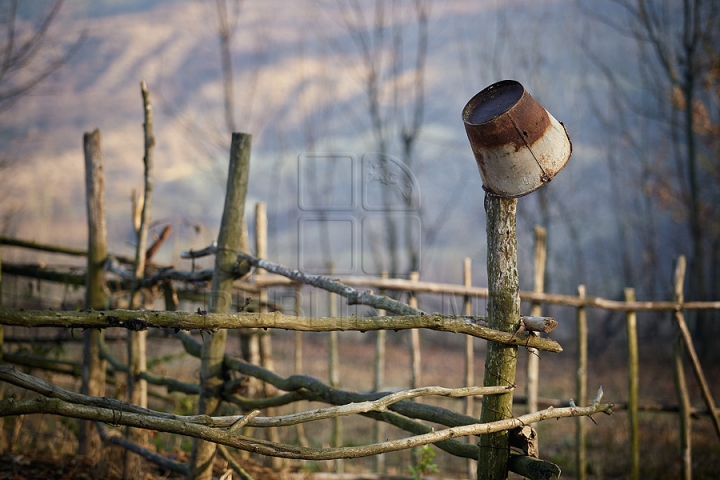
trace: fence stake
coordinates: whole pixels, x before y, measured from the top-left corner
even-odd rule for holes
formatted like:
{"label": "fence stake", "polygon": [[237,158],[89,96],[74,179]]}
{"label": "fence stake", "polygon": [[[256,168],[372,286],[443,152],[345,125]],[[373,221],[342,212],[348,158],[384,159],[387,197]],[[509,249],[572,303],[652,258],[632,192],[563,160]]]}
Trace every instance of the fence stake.
{"label": "fence stake", "polygon": [[[258,349],[259,364],[270,371],[274,371],[274,367],[271,331],[255,331],[247,341],[249,350]],[[268,235],[267,206],[265,202],[257,202],[255,208],[255,237],[256,253],[258,257],[264,259],[268,259]],[[267,383],[251,378],[250,381],[256,384],[256,392],[261,388],[265,397],[270,397],[276,394],[276,388]],[[268,288],[259,288],[258,295],[259,312],[264,313],[268,312]],[[284,463],[284,459],[277,457],[265,457],[265,462],[276,470],[280,470]],[[276,428],[265,429],[268,441],[280,443],[280,431]],[[265,275],[267,271],[258,267],[255,271],[256,279]],[[267,409],[267,416],[273,416],[277,414],[277,408],[271,407]],[[246,230],[248,222],[244,222]]]}
{"label": "fence stake", "polygon": [[[488,324],[492,328],[508,332],[516,331],[519,323],[520,311],[519,282],[517,268],[517,253],[516,220],[517,199],[508,199],[486,194],[485,199],[485,208],[487,216],[487,271],[489,292],[488,303]],[[505,431],[480,436],[477,475],[478,480],[495,480],[507,478],[509,455],[509,433]],[[517,347],[488,342],[485,365],[484,386],[505,386],[514,384],[517,360]],[[512,417],[513,392],[501,395],[483,396],[480,422],[485,423]]]}
{"label": "fence stake", "polygon": [[[139,282],[144,276],[146,257],[148,232],[151,215],[153,184],[153,155],[154,145],[152,108],[146,84],[142,80],[141,89],[144,111],[144,192],[139,225],[136,231],[135,280]],[[146,353],[147,331],[130,331],[128,335],[127,347],[128,363],[128,395],[130,403],[147,408],[147,382],[138,376],[147,370],[147,358]],[[137,478],[141,475],[143,458],[127,449],[125,449],[124,478],[129,479]],[[147,441],[147,435],[142,430],[128,427],[126,433],[128,440],[142,445]],[[139,307],[138,303],[139,291],[137,284],[133,284],[130,294],[129,310]],[[134,216],[138,211],[133,211]]]}
{"label": "fence stake", "polygon": [[[682,463],[682,473],[681,478],[685,480],[692,480],[692,453],[691,430],[691,406],[689,394],[686,381],[683,358],[684,351],[680,335],[678,335],[674,343],[673,352],[674,380],[676,392],[678,399],[679,410],[681,451]],[[677,260],[674,271],[673,286],[673,297],[676,303],[682,304],[684,300],[683,286],[685,275],[686,261],[684,256],[680,256]]]}
{"label": "fence stake", "polygon": [[[413,329],[410,331],[411,339],[411,388],[419,388],[421,381],[421,374],[422,370],[421,365],[421,346],[420,329]],[[418,308],[418,301],[414,291],[409,291],[408,305],[414,308]],[[417,283],[419,280],[419,272],[411,272],[409,280],[413,283]]]}
{"label": "fence stake", "polygon": [[[385,385],[385,360],[386,330],[378,330],[376,336],[376,347],[374,361],[374,381],[373,390],[377,392],[381,391]],[[375,443],[385,441],[385,422],[374,422]],[[381,454],[374,457],[375,463],[375,473],[382,473],[385,466],[385,455]],[[387,271],[381,271],[381,279],[387,279],[389,275]],[[378,315],[381,316],[387,315],[385,309],[378,309]],[[378,292],[382,295],[383,291]]]}
{"label": "fence stake", "polygon": [[[295,331],[295,348],[294,367],[296,375],[301,375],[303,370],[303,337],[301,331]],[[298,283],[295,288],[295,316],[299,317],[303,316],[302,311],[302,284]],[[298,423],[296,427],[299,443],[304,447],[308,447],[309,445],[304,429],[304,425],[302,423]],[[300,402],[295,402],[295,411],[297,414],[300,410]]]}
{"label": "fence stake", "polygon": [[720,437],[720,418],[716,407],[706,378],[704,374],[697,354],[692,341],[692,337],[683,316],[682,310],[676,310],[674,316],[679,329],[679,333],[690,358],[692,367],[701,390],[702,396],[705,401],[717,435]]}
{"label": "fence stake", "polygon": [[[626,317],[628,344],[628,406],[627,404],[630,432],[630,447],[631,463],[630,480],[639,480],[640,476],[639,423],[638,413],[639,399],[639,360],[637,326],[637,316],[635,311],[627,311]],[[625,288],[625,300],[628,302],[635,302],[635,290],[632,288]]]}
{"label": "fence stake", "polygon": [[[465,343],[465,386],[468,387],[474,386],[474,342],[472,336],[466,336]],[[472,286],[472,261],[470,257],[465,257],[463,264],[463,282],[464,286],[468,287]],[[472,395],[465,398],[465,414],[469,416],[474,416],[474,399]],[[469,316],[473,314],[472,302],[472,298],[468,295],[464,296],[463,313]],[[475,474],[477,467],[477,461],[470,458],[467,461],[467,466],[468,478],[472,478]],[[468,436],[468,443],[473,443],[474,437]]]}
{"label": "fence stake", "polygon": [[[581,406],[585,405],[587,394],[587,325],[586,310],[584,306],[577,309],[577,361],[578,365],[577,372],[577,386],[576,391],[577,401],[577,405]],[[585,423],[583,417],[577,417],[576,442],[577,446],[576,453],[576,467],[577,471],[576,476],[578,480],[586,480],[586,446]],[[578,285],[578,299],[584,299],[586,295],[586,290],[584,285]]]}
{"label": "fence stake", "polygon": [[[4,424],[4,416],[0,421],[0,451],[6,451],[8,446],[5,435]],[[3,326],[0,324],[0,365],[3,365],[4,339],[4,333]],[[0,307],[2,307],[2,250],[0,245]],[[4,399],[5,381],[0,384],[0,401]]]}
{"label": "fence stake", "polygon": [[[546,242],[547,234],[546,229],[540,226],[535,226],[534,271],[533,288],[533,292],[538,293],[543,293],[547,254],[546,249]],[[528,348],[527,377],[527,413],[538,411],[539,371],[539,350],[532,348]],[[538,302],[533,302],[530,315],[538,317],[542,315],[542,305]]]}
{"label": "fence stake", "polygon": [[[333,388],[340,388],[340,382],[339,360],[338,341],[338,332],[334,331],[329,332],[328,354],[329,372],[329,385]],[[333,426],[331,438],[331,445],[335,447],[342,446],[342,422],[340,417],[333,418]],[[332,317],[337,317],[337,297],[335,293],[328,292],[328,314]],[[344,473],[344,463],[343,459],[336,459],[335,462],[335,473]],[[328,272],[332,277],[334,274],[334,264],[331,260],[328,265]]]}
{"label": "fence stake", "polygon": [[[103,287],[103,268],[107,255],[107,240],[105,210],[105,193],[100,131],[96,129],[91,133],[85,133],[83,139],[84,147],[88,232],[88,261],[86,287],[86,307],[98,310],[105,310],[105,295]],[[99,353],[99,343],[103,332],[98,329],[88,329],[84,333],[82,384],[81,393],[102,397],[105,391],[105,362],[101,360]],[[93,422],[83,421],[80,423],[79,440],[79,454],[84,455],[95,464],[100,460],[101,440]]]}
{"label": "fence stake", "polygon": [[[241,235],[250,164],[251,135],[240,133],[233,133],[232,138],[226,196],[217,244],[218,248],[216,255],[212,286],[212,295],[209,307],[212,312],[221,313],[230,313],[232,300],[231,292],[234,275],[233,269],[236,264]],[[200,372],[201,390],[199,409],[199,414],[213,414],[219,405],[219,400],[206,392],[223,383],[221,375],[228,330],[221,329],[216,334],[205,336],[202,347]],[[199,440],[195,440],[193,446],[189,467],[190,471],[189,477],[198,480],[210,480],[212,476],[212,466],[217,444]]]}

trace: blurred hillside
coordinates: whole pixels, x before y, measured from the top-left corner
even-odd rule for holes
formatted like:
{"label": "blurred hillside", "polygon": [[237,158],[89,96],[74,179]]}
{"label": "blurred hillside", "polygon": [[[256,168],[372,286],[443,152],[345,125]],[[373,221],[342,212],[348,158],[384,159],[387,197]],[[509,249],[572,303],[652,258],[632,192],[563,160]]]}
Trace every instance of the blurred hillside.
{"label": "blurred hillside", "polygon": [[[464,104],[476,93],[497,80],[518,79],[542,105],[567,126],[575,148],[569,165],[550,185],[520,200],[518,221],[522,288],[530,288],[533,225],[540,224],[550,229],[549,291],[572,292],[578,283],[586,283],[590,294],[619,295],[627,282],[646,277],[647,260],[655,266],[650,280],[639,286],[639,297],[656,294],[669,281],[672,256],[688,252],[683,210],[653,206],[642,211],[642,169],[635,167],[626,139],[607,128],[608,120],[628,113],[612,109],[618,93],[597,65],[613,65],[627,95],[642,95],[642,86],[631,83],[636,67],[632,42],[604,26],[581,2],[558,0],[532,1],[438,1],[429,5],[422,124],[410,166],[421,204],[411,215],[417,217],[421,247],[421,275],[427,279],[460,281],[462,258],[473,256],[475,284],[484,284],[485,241],[482,185],[459,117]],[[1,171],[3,233],[43,242],[82,246],[85,241],[82,133],[97,128],[102,130],[111,250],[122,254],[131,252],[130,194],[142,185],[142,108],[139,81],[147,81],[154,107],[156,140],[154,222],[173,224],[176,240],[158,259],[177,263],[180,249],[205,247],[215,237],[224,196],[224,179],[230,136],[223,112],[225,107],[216,2],[189,1],[107,2],[67,1],[50,32],[59,45],[85,33],[83,44],[67,64],[0,116],[0,147],[12,165]],[[270,219],[270,257],[297,266],[302,233],[298,226],[310,217],[299,208],[302,155],[317,153],[347,156],[353,160],[352,182],[362,181],[364,155],[378,153],[378,139],[368,112],[367,86],[359,36],[350,28],[342,1],[244,1],[230,45],[234,82],[234,127],[254,136],[248,210],[258,201],[267,202]],[[368,36],[370,50],[380,54],[381,86],[401,77],[400,90],[409,89],[415,62],[412,49],[420,37],[412,15],[386,8],[382,36]],[[386,154],[402,163],[400,127],[412,100],[387,86],[380,101],[388,124]],[[652,215],[655,258],[640,258],[647,251],[639,239],[648,215]],[[359,200],[342,217],[360,231],[367,216]],[[401,41],[406,63],[388,66],[382,56]],[[342,194],[336,185],[313,185],[314,191],[329,198]],[[369,27],[377,17],[373,4],[365,2],[362,19]],[[648,146],[665,134],[646,122]],[[622,117],[624,130],[638,129],[638,117]],[[620,6],[609,1],[607,15],[625,16]],[[304,245],[309,256],[321,247]],[[361,247],[362,233],[353,232]]]}

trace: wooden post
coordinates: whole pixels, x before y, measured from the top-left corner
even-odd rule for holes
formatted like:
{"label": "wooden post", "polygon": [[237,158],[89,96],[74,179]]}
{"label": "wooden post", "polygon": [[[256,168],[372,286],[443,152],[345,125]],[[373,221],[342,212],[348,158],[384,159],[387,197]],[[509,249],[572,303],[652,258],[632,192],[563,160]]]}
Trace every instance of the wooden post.
{"label": "wooden post", "polygon": [[702,369],[699,358],[695,349],[689,329],[684,319],[684,315],[682,310],[676,310],[674,316],[680,336],[687,351],[695,376],[700,388],[701,393],[709,412],[716,433],[720,438],[720,416],[717,409],[707,380]]}
{"label": "wooden post", "polygon": [[[153,185],[153,156],[154,144],[152,107],[146,84],[142,80],[141,89],[144,111],[144,192],[139,227],[136,231],[135,280],[140,281],[144,276],[146,260],[148,230],[151,216]],[[128,357],[128,392],[129,402],[147,409],[147,382],[139,377],[147,368],[147,357],[146,353],[147,331],[128,331],[127,353]],[[124,478],[128,480],[139,478],[143,469],[143,459],[138,455],[126,449],[125,453]],[[147,441],[147,436],[141,429],[127,428],[127,436],[129,440],[142,445]],[[139,294],[138,289],[134,283],[130,294],[129,309],[139,308]]]}
{"label": "wooden post", "polygon": [[[107,257],[107,240],[105,210],[105,193],[100,131],[96,129],[91,133],[85,133],[83,139],[85,170],[88,231],[88,261],[86,287],[86,308],[97,310],[104,310],[106,306],[103,275],[105,261]],[[99,347],[102,331],[98,329],[89,329],[84,332],[82,382],[81,390],[83,394],[102,397],[105,391],[105,362],[100,359]],[[94,464],[100,460],[101,450],[101,439],[93,422],[81,420],[79,434],[79,454],[84,455]]]}
{"label": "wooden post", "polygon": [[[533,291],[536,293],[543,293],[547,254],[546,248],[547,240],[547,234],[546,229],[540,226],[535,226],[534,232],[535,236],[534,257],[534,268]],[[528,348],[527,377],[527,412],[531,413],[539,410],[538,403],[539,379],[539,350],[532,348]],[[542,305],[538,302],[533,302],[530,315],[538,317],[542,315]]]}
{"label": "wooden post", "polygon": [[[226,196],[223,213],[217,244],[217,250],[212,285],[212,295],[209,310],[215,313],[228,313],[231,309],[231,290],[235,275],[234,271],[237,260],[237,253],[239,249],[250,165],[251,135],[242,133],[233,133],[232,138]],[[213,335],[205,336],[202,347],[200,373],[201,393],[199,401],[199,413],[211,415],[215,413],[220,403],[219,399],[206,392],[222,384],[221,374],[227,336],[227,330],[219,330]],[[210,480],[212,476],[212,467],[217,444],[195,439],[190,461],[188,478],[196,480]]]}
{"label": "wooden post", "polygon": [[[3,452],[7,450],[8,444],[5,434],[4,425],[4,416],[0,421],[0,451]],[[4,364],[3,363],[4,341],[4,335],[3,326],[0,324],[0,365]],[[1,244],[0,247],[0,307],[2,307],[2,257]],[[5,381],[0,384],[0,401],[4,400]]]}
{"label": "wooden post", "polygon": [[[268,227],[267,214],[267,207],[265,202],[257,202],[255,208],[255,244],[258,258],[267,259],[268,251],[267,231]],[[272,355],[272,338],[270,330],[253,334],[248,341],[248,347],[253,348],[252,343],[257,343],[259,352],[259,364],[270,371],[274,371],[274,364]],[[268,292],[266,288],[260,288],[258,294],[259,312],[268,313]],[[277,428],[266,428],[268,441],[280,443],[280,436]],[[278,457],[270,457],[266,460],[271,467],[279,471],[283,464],[283,459]],[[262,388],[265,397],[270,397],[276,394],[276,388],[267,383],[263,383]],[[267,408],[267,416],[276,416],[276,407]],[[267,271],[258,267],[255,271],[256,277],[265,275]],[[251,378],[251,383],[257,379]]]}
{"label": "wooden post", "polygon": [[[684,480],[692,480],[692,452],[691,429],[691,403],[686,381],[683,358],[684,356],[684,350],[680,336],[678,334],[673,348],[674,380],[676,392],[678,398],[680,421],[681,456],[682,460],[682,473],[681,478]],[[684,256],[680,256],[677,261],[674,272],[673,287],[673,295],[675,302],[682,304],[684,300],[683,285],[685,277],[686,261]]]}
{"label": "wooden post", "polygon": [[[333,388],[340,388],[339,352],[338,345],[338,331],[333,331],[329,333],[328,351],[329,377],[329,385]],[[331,444],[334,448],[342,446],[343,440],[342,424],[341,417],[339,415],[333,419],[333,426],[331,438]],[[328,291],[328,315],[331,317],[337,317],[337,294]],[[338,459],[334,461],[335,467],[335,472],[339,474],[344,473],[344,459]],[[330,261],[328,267],[328,272],[332,277],[334,274],[334,263]]]}
{"label": "wooden post", "polygon": [[[419,388],[421,383],[422,368],[421,367],[421,346],[420,329],[410,329],[411,341],[411,377],[410,388]],[[415,293],[411,291],[409,294],[408,305],[414,308],[418,308],[418,302]],[[419,272],[410,272],[410,282],[417,283],[419,280]]]}
{"label": "wooden post", "polygon": [[[465,386],[468,387],[474,386],[475,382],[474,377],[474,337],[466,334],[465,343]],[[467,287],[472,287],[472,261],[470,257],[465,257],[463,264],[463,285]],[[465,414],[474,418],[474,399],[472,395],[465,398]],[[469,316],[473,314],[472,301],[472,297],[465,295],[463,303],[463,314]],[[467,461],[467,466],[468,478],[473,478],[477,469],[477,461],[470,458]],[[468,436],[467,440],[470,444],[474,441],[472,436]]]}
{"label": "wooden post", "polygon": [[[576,404],[580,406],[585,405],[587,394],[587,320],[585,307],[579,307],[577,310],[577,363]],[[578,480],[586,480],[586,425],[583,416],[577,417],[576,438],[576,476]],[[578,285],[578,298],[583,299],[586,295],[586,290],[584,285]]]}
{"label": "wooden post", "polygon": [[[294,369],[296,375],[301,375],[303,370],[303,337],[301,331],[295,331],[295,346]],[[295,287],[295,317],[303,317],[302,306],[302,284],[298,283]],[[304,447],[308,447],[309,443],[305,434],[303,423],[297,423],[296,428],[299,443]],[[295,413],[300,413],[300,402],[295,402],[294,405]]]}
{"label": "wooden post", "polygon": [[[378,392],[382,390],[385,386],[385,361],[386,339],[386,330],[378,330],[376,334],[376,346],[374,360],[374,378],[373,391]],[[374,422],[374,432],[375,442],[378,443],[385,440],[385,422]],[[375,463],[375,473],[383,473],[385,466],[385,455],[381,454],[374,457]],[[387,271],[381,271],[381,279],[387,279],[389,275]],[[378,316],[385,316],[386,312],[384,309],[378,309]],[[381,289],[380,294],[384,293]]]}
{"label": "wooden post", "polygon": [[[515,332],[519,325],[520,311],[519,282],[517,268],[517,253],[516,220],[517,199],[508,199],[485,194],[485,208],[487,215],[487,270],[489,294],[488,299],[488,324],[490,328],[508,332]],[[507,478],[509,455],[509,433],[504,431],[480,436],[477,475],[478,480],[495,480]],[[485,365],[484,386],[506,386],[514,384],[517,364],[517,347],[488,342]],[[482,400],[481,423],[487,423],[512,417],[513,393],[509,393],[500,395],[485,395]]]}
{"label": "wooden post", "polygon": [[[640,480],[639,420],[638,417],[639,395],[639,356],[638,349],[637,316],[635,311],[627,311],[626,317],[628,344],[628,412],[630,431],[630,445],[631,469],[629,478],[632,480]],[[625,298],[626,302],[636,302],[635,291],[633,288],[625,288]]]}

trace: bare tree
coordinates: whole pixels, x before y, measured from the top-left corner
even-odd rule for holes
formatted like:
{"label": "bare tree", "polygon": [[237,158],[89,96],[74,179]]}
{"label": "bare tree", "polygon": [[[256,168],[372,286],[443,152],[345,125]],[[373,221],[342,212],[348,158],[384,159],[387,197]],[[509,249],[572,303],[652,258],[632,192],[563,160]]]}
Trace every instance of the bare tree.
{"label": "bare tree", "polygon": [[[428,49],[428,28],[431,0],[414,0],[410,2],[390,2],[378,0],[370,11],[360,2],[338,0],[341,23],[349,34],[355,51],[359,58],[358,75],[362,82],[366,104],[366,112],[378,156],[373,176],[387,187],[381,189],[382,201],[387,207],[396,201],[397,189],[392,188],[391,181],[394,175],[389,155],[396,151],[409,172],[418,165],[415,161],[415,148],[420,137],[425,115],[425,74]],[[376,261],[378,270],[388,270],[391,277],[408,274],[420,268],[419,247],[413,235],[412,220],[408,215],[400,226],[392,215],[386,215],[382,237],[389,264],[384,266],[377,250]],[[412,204],[416,195],[406,191],[402,195],[405,206],[415,208]],[[400,266],[401,251],[407,252],[407,270]]]}
{"label": "bare tree", "polygon": [[[53,27],[63,5],[63,0],[54,0],[47,9],[39,8],[40,2],[20,2],[16,0],[0,0],[0,120],[3,114],[65,64],[78,51],[85,37],[84,32],[69,44],[57,37]],[[12,230],[20,210],[11,208],[5,210],[0,218],[0,229],[7,232]],[[0,170],[7,168],[13,164],[12,153],[3,148],[0,154]],[[0,194],[0,204],[5,200],[6,195]],[[6,141],[0,134],[0,142]]]}
{"label": "bare tree", "polygon": [[58,44],[51,36],[50,31],[63,5],[64,0],[54,0],[47,10],[39,12],[34,19],[24,20],[19,19],[19,0],[0,0],[0,29],[2,33],[0,37],[0,113],[6,110],[39,85],[66,63],[79,48],[84,40],[84,32],[70,45]]}
{"label": "bare tree", "polygon": [[221,64],[223,80],[224,96],[224,105],[225,123],[229,134],[236,131],[235,122],[235,109],[234,80],[232,56],[232,40],[237,29],[241,11],[244,0],[237,0],[231,1],[228,7],[228,0],[215,0],[217,14],[218,28],[218,38],[220,45]]}
{"label": "bare tree", "polygon": [[[651,152],[652,167],[642,169],[649,179],[646,185],[655,206],[667,218],[685,223],[691,247],[690,296],[695,299],[704,299],[718,294],[716,276],[712,273],[719,237],[716,227],[720,219],[718,204],[720,185],[716,174],[718,150],[711,140],[719,106],[715,76],[717,71],[717,50],[720,40],[720,4],[712,0],[684,0],[680,2],[667,0],[611,0],[619,14],[611,18],[603,14],[596,4],[583,3],[584,8],[596,19],[629,39],[637,57],[637,72],[629,88],[636,90],[632,95],[627,87],[617,89],[624,104],[624,114],[652,122],[653,137],[642,137],[639,129],[628,130],[642,150]],[[700,318],[697,325],[698,338],[711,338],[712,323],[708,319]],[[613,71],[617,66],[607,61],[608,77],[618,78]]]}

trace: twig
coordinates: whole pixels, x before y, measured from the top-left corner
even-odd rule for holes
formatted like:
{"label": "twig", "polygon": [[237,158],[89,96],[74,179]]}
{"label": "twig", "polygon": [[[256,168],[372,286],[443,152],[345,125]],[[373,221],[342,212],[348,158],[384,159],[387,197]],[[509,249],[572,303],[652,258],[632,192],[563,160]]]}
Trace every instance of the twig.
{"label": "twig", "polygon": [[205,248],[197,251],[190,250],[186,252],[181,252],[180,257],[184,259],[192,259],[199,258],[215,254],[217,250],[217,243],[213,242],[211,246]]}

